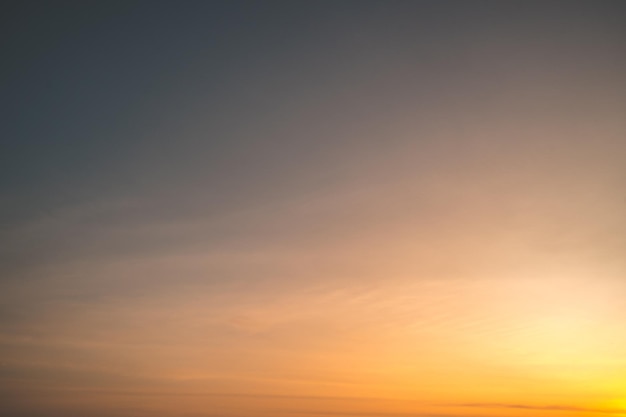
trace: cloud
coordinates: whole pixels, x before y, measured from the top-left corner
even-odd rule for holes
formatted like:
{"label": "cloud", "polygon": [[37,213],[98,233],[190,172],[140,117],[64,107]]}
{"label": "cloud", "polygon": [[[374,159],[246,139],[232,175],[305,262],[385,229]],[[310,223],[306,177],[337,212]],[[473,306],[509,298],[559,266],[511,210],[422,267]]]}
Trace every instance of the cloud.
{"label": "cloud", "polygon": [[503,403],[468,403],[464,404],[456,404],[456,406],[463,407],[488,408],[518,409],[540,411],[550,411],[583,412],[596,413],[615,414],[622,413],[622,411],[614,409],[606,409],[586,407],[559,405],[531,405],[525,404]]}

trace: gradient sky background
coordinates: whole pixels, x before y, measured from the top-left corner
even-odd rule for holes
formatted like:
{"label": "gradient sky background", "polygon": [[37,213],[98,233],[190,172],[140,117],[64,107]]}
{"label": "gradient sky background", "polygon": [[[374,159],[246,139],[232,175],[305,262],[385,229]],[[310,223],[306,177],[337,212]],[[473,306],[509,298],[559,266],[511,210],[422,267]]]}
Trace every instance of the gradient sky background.
{"label": "gradient sky background", "polygon": [[14,417],[592,417],[626,415],[626,3],[622,1],[204,1],[2,2],[2,123],[0,129],[0,416]]}

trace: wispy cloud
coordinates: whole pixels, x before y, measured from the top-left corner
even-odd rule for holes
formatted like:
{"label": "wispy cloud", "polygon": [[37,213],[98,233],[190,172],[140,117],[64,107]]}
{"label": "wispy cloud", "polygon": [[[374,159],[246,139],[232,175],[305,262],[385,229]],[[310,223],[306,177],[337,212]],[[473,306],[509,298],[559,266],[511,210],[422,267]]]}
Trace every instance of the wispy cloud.
{"label": "wispy cloud", "polygon": [[522,410],[572,412],[595,413],[614,414],[623,414],[623,410],[603,408],[598,408],[562,405],[533,405],[525,404],[503,403],[467,403],[465,404],[453,404],[453,406],[463,407],[478,408],[523,409]]}

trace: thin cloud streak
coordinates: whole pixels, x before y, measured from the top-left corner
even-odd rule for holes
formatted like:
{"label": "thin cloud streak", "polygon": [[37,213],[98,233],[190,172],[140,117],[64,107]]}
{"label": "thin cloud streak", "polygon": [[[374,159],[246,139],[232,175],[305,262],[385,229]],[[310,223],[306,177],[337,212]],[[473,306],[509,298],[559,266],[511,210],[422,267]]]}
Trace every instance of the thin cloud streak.
{"label": "thin cloud streak", "polygon": [[492,408],[515,409],[529,410],[548,411],[556,411],[575,412],[592,413],[613,414],[622,415],[624,410],[601,408],[593,408],[558,405],[547,405],[543,406],[539,405],[509,404],[486,403],[484,404],[455,404],[454,406],[462,407],[481,408]]}

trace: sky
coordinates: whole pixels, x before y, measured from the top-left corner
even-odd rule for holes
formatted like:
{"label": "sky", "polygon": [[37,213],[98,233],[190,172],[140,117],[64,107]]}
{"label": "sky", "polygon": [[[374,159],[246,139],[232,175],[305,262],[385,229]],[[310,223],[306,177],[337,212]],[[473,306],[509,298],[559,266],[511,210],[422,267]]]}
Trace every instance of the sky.
{"label": "sky", "polygon": [[366,1],[7,1],[2,4],[0,164],[0,417],[626,417],[626,54],[625,3],[621,1]]}

